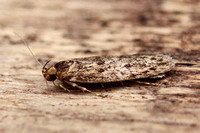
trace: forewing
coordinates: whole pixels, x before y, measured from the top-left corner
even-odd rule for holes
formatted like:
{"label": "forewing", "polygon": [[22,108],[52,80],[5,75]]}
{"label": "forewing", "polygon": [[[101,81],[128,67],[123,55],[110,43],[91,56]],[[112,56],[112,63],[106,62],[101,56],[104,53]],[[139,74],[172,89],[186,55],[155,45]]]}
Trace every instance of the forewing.
{"label": "forewing", "polygon": [[66,71],[65,76],[66,74],[66,79],[73,82],[88,83],[101,83],[112,82],[123,81],[127,80],[144,78],[153,77],[164,73],[170,70],[174,67],[174,62],[171,57],[165,55],[157,54],[133,54],[135,55],[117,56],[96,56],[92,57],[80,58],[69,60],[74,62],[70,65],[68,71]]}

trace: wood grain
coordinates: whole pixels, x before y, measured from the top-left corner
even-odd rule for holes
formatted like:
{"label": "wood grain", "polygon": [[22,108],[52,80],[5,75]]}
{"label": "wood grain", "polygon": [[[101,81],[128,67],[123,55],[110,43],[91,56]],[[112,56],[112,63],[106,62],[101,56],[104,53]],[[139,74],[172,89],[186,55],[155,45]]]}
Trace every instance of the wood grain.
{"label": "wood grain", "polygon": [[[47,132],[51,133],[58,132],[68,132],[75,133],[79,132],[96,133],[103,132],[108,133],[135,132],[144,133],[151,132],[166,133],[170,132],[183,133],[198,133],[200,129],[200,66],[189,65],[191,63],[200,64],[200,3],[196,0],[147,0],[143,1],[129,0],[108,1],[104,0],[71,0],[67,1],[63,0],[52,1],[44,0],[12,0],[8,1],[0,1],[1,8],[0,17],[0,59],[1,63],[0,74],[0,132],[12,133],[13,132],[31,132],[35,133],[42,132]],[[51,58],[51,63],[62,60],[78,57],[85,57],[95,55],[112,55],[131,54],[139,52],[156,52],[172,56],[178,62],[190,63],[184,65],[178,65],[162,79],[154,80],[147,79],[144,81],[160,84],[156,86],[135,83],[131,81],[120,83],[103,84],[104,88],[99,84],[90,85],[84,84],[89,89],[100,94],[109,95],[109,98],[101,98],[90,94],[84,93],[74,90],[73,93],[68,93],[58,88],[55,88],[51,82],[48,88],[41,74],[41,68],[34,60],[27,49],[20,40],[13,32],[16,32],[28,41],[33,52],[42,64]]]}

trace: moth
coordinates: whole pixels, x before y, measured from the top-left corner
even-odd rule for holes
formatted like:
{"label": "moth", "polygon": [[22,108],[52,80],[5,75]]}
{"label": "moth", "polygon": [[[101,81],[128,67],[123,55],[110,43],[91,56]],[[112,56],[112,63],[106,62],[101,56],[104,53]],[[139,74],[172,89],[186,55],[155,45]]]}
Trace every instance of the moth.
{"label": "moth", "polygon": [[[80,58],[76,58],[58,62],[54,64],[49,67],[46,67],[47,63],[44,66],[42,70],[42,74],[47,81],[54,81],[58,79],[63,82],[79,89],[85,92],[87,92],[94,93],[84,87],[78,85],[78,83],[101,83],[118,82],[122,81],[139,79],[146,78],[156,77],[162,75],[167,72],[171,70],[175,65],[174,60],[169,56],[160,54],[152,53],[139,53],[131,55],[111,56],[97,56]],[[59,86],[64,89],[70,91],[61,85]]]}
{"label": "moth", "polygon": [[[102,83],[117,82],[129,80],[135,80],[139,79],[146,78],[158,77],[171,70],[175,66],[175,62],[170,56],[154,53],[141,53],[129,55],[113,56],[96,56],[90,57],[76,58],[58,62],[54,64],[49,67],[46,67],[49,61],[43,66],[36,58],[33,53],[29,47],[27,42],[20,36],[16,33],[15,33],[24,43],[27,47],[30,52],[35,59],[42,67],[42,73],[46,81],[52,81],[55,86],[59,86],[53,82],[58,79],[63,82],[81,90],[84,92],[89,92],[99,96],[103,96],[95,93],[82,86],[78,85],[78,83]],[[67,88],[60,84],[59,87],[70,92]]]}

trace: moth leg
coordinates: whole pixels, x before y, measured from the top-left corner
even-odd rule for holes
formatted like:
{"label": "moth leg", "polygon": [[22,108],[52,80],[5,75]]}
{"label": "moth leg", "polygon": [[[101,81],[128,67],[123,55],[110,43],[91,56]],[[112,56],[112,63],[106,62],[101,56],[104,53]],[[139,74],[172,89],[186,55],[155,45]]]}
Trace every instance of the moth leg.
{"label": "moth leg", "polygon": [[156,86],[161,85],[159,84],[147,82],[138,81],[134,80],[134,82],[141,84],[151,85]]}
{"label": "moth leg", "polygon": [[59,87],[66,91],[71,92],[70,90],[65,87],[61,84],[60,83]]}
{"label": "moth leg", "polygon": [[91,91],[84,87],[78,85],[78,84],[64,80],[64,82],[72,86],[73,87],[77,88],[84,92],[88,92],[93,94],[97,96],[103,97],[107,97],[106,96],[95,93]]}
{"label": "moth leg", "polygon": [[57,86],[53,80],[53,83],[55,87],[59,87],[58,84]]}
{"label": "moth leg", "polygon": [[64,80],[64,82],[72,86],[73,87],[77,88],[84,92],[86,92],[93,93],[93,92],[89,90],[84,87],[80,86],[77,84],[73,82],[71,82]]}
{"label": "moth leg", "polygon": [[70,92],[72,92],[61,84],[57,85],[56,85],[54,81],[53,82],[53,83],[55,87],[59,87],[66,91]]}
{"label": "moth leg", "polygon": [[104,86],[101,82],[101,87],[104,88]]}

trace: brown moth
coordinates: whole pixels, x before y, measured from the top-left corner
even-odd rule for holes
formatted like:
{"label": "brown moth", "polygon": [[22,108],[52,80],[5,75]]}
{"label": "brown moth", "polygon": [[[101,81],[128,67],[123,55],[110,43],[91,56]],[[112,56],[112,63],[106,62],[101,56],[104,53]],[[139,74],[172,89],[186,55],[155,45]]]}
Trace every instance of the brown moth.
{"label": "brown moth", "polygon": [[[84,92],[89,92],[99,96],[103,96],[95,93],[89,90],[84,87],[78,85],[77,83],[101,83],[118,82],[122,81],[139,79],[146,78],[158,77],[171,70],[175,65],[174,60],[170,57],[166,55],[159,54],[153,53],[140,53],[131,55],[111,56],[97,56],[80,58],[76,58],[58,62],[47,68],[46,66],[49,62],[49,61],[43,66],[36,58],[33,53],[29,47],[27,42],[19,35],[15,33],[25,44],[35,60],[43,67],[42,73],[46,81],[52,81],[56,87],[54,81],[57,79],[81,90]],[[68,91],[71,91],[61,85],[58,86]]]}
{"label": "brown moth", "polygon": [[[54,81],[57,79],[61,81],[79,89],[83,91],[92,92],[84,87],[78,85],[77,83],[103,83],[116,82],[130,80],[155,77],[163,74],[172,69],[176,65],[172,58],[166,55],[159,54],[153,53],[139,53],[137,54],[130,55],[112,56],[97,56],[80,58],[76,58],[58,62],[54,64],[48,68],[46,68],[47,62],[42,69],[42,73],[44,77],[47,81]],[[66,90],[68,90],[62,86],[59,86]]]}

